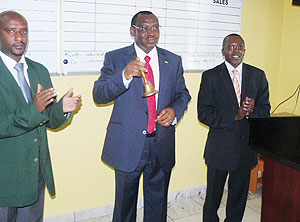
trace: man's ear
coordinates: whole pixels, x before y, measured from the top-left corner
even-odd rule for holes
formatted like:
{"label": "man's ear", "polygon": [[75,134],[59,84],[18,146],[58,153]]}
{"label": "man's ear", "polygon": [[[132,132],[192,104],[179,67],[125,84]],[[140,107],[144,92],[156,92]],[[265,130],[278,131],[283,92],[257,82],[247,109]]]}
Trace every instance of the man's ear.
{"label": "man's ear", "polygon": [[133,36],[135,35],[135,29],[132,25],[130,28],[130,35]]}

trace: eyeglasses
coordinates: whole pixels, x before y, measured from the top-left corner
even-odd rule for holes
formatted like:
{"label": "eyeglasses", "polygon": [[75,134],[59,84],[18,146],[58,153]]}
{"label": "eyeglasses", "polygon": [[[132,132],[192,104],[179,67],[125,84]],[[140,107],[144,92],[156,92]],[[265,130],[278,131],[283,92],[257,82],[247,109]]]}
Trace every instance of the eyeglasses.
{"label": "eyeglasses", "polygon": [[154,26],[150,28],[151,27],[147,27],[145,26],[139,27],[135,25],[132,25],[132,27],[133,27],[139,31],[140,32],[147,32],[151,30],[151,31],[158,32],[160,31],[160,26]]}
{"label": "eyeglasses", "polygon": [[227,47],[227,49],[233,51],[233,50],[237,50],[241,51],[245,50],[245,47],[242,45],[231,45]]}

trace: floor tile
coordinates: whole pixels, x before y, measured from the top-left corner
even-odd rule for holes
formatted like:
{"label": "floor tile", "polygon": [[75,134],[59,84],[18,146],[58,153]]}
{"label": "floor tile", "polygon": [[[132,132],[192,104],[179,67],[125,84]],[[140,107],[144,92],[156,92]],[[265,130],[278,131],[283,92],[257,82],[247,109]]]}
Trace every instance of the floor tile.
{"label": "floor tile", "polygon": [[201,214],[197,214],[183,218],[176,220],[173,221],[175,222],[201,222],[202,220],[202,212]]}
{"label": "floor tile", "polygon": [[254,194],[253,194],[249,192],[247,204],[247,207],[251,208],[251,209],[260,214],[261,213],[262,197],[262,189],[260,188],[258,188],[257,192]]}
{"label": "floor tile", "polygon": [[[205,198],[205,196],[203,195],[197,195],[199,196],[195,196],[191,197],[192,199],[196,201],[202,206],[204,206]],[[221,202],[220,207],[225,207],[226,205],[227,198],[228,194],[227,196],[227,191],[224,191]]]}
{"label": "floor tile", "polygon": [[202,210],[203,206],[201,205],[196,201],[191,198],[185,198],[187,199],[176,200],[169,203],[168,210],[168,216],[172,219],[174,220],[202,213]]}
{"label": "floor tile", "polygon": [[108,215],[110,216],[105,216],[96,218],[92,218],[87,220],[77,221],[80,222],[111,222],[112,220],[112,215]]}
{"label": "floor tile", "polygon": [[[202,222],[202,213],[205,196],[203,195],[199,195],[188,198],[172,201],[168,203],[168,217],[167,222]],[[258,189],[258,193],[254,194],[249,193],[248,198],[247,205],[244,216],[243,222],[256,222],[260,221],[261,203],[261,189]],[[227,198],[227,192],[225,189],[219,210],[218,214],[220,218],[220,222],[223,222],[226,216],[226,207],[225,209]],[[103,217],[88,219],[90,220],[78,221],[79,222],[112,222],[112,215],[108,216]],[[137,211],[137,222],[143,222],[143,208],[139,208]]]}
{"label": "floor tile", "polygon": [[245,211],[244,217],[243,218],[243,222],[259,222],[260,220],[260,213],[258,213],[250,208],[248,206]]}
{"label": "floor tile", "polygon": [[[247,201],[247,205],[245,211],[244,217],[243,218],[243,222],[259,222],[260,220],[260,209],[259,211],[261,204],[261,197],[257,196],[257,197]],[[223,202],[223,206],[220,207],[218,211],[218,214],[221,221],[225,221],[224,220],[226,217],[226,208]],[[227,195],[226,193],[225,195],[224,202]]]}
{"label": "floor tile", "polygon": [[[244,216],[242,221],[245,222],[259,222],[260,220],[260,214],[251,209],[247,207],[246,207]],[[223,222],[226,216],[226,209],[227,208],[223,207],[219,209],[218,213],[220,220],[221,221]]]}
{"label": "floor tile", "polygon": [[261,212],[262,198],[260,197],[253,199],[247,201],[247,207],[253,210],[257,213],[260,214]]}
{"label": "floor tile", "polygon": [[205,195],[199,195],[191,197],[191,199],[196,200],[194,201],[198,202],[203,208],[205,200]]}

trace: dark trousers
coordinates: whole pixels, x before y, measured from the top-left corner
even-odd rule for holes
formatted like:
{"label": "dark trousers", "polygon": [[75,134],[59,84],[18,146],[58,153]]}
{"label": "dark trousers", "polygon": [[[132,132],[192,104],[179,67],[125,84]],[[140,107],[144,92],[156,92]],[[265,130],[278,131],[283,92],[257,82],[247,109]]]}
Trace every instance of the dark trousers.
{"label": "dark trousers", "polygon": [[42,222],[43,220],[44,200],[44,196],[45,184],[42,176],[40,176],[39,185],[39,197],[37,201],[33,204],[28,206],[22,207],[0,207],[0,221],[3,222]]}
{"label": "dark trousers", "polygon": [[136,222],[136,217],[139,181],[141,175],[143,172],[144,211],[144,222],[166,222],[167,218],[167,201],[168,189],[171,171],[165,172],[161,169],[155,150],[154,152],[155,142],[155,137],[153,138],[146,138],[144,149],[141,158],[137,167],[134,172],[123,172],[115,169],[116,190],[114,211],[113,216],[113,222]]}
{"label": "dark trousers", "polygon": [[228,182],[228,197],[226,207],[226,217],[225,222],[241,222],[244,214],[247,198],[250,180],[251,169],[247,169],[239,168],[231,172],[225,170],[213,168],[208,166],[207,175],[207,189],[205,203],[203,209],[203,222],[219,222],[219,218],[217,212],[222,198],[224,187],[228,175],[229,173]]}

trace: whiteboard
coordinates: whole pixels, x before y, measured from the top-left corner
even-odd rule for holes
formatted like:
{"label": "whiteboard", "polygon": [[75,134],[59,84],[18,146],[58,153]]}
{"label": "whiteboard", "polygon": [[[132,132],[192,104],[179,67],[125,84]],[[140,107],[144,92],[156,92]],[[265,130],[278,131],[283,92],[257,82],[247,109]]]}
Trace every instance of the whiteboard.
{"label": "whiteboard", "polygon": [[[82,75],[99,73],[103,64],[104,56],[106,52],[132,44],[134,40],[130,35],[129,30],[132,16],[137,12],[143,10],[150,10],[158,17],[161,27],[161,34],[158,46],[164,48],[182,56],[184,71],[202,71],[213,67],[222,62],[223,58],[221,51],[223,38],[229,33],[240,33],[242,9],[242,0],[25,0],[13,0],[10,7],[14,9],[16,5],[20,6],[17,10],[28,19],[30,31],[30,42],[27,55],[47,66],[51,72],[66,75],[78,74]],[[23,4],[13,4],[18,2]]]}

